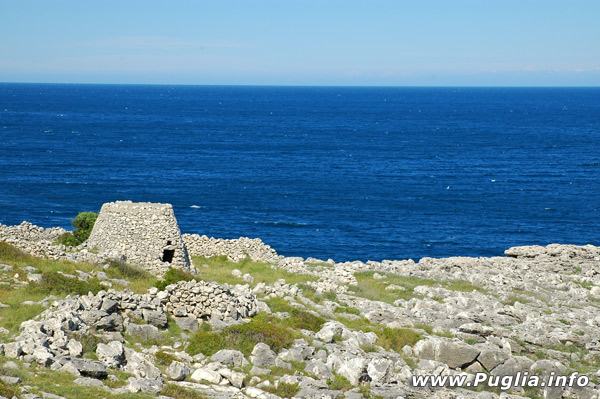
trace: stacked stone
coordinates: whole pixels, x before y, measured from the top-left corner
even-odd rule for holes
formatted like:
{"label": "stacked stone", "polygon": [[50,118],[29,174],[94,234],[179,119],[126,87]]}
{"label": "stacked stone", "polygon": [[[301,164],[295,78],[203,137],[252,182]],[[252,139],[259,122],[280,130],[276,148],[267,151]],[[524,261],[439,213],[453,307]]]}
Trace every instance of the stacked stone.
{"label": "stacked stone", "polygon": [[0,241],[4,241],[33,256],[38,257],[45,257],[56,260],[65,260],[77,262],[103,263],[105,258],[89,252],[85,248],[80,251],[72,252],[74,248],[69,248],[63,245],[54,245],[59,236],[67,231],[59,227],[45,229],[27,222],[23,222],[19,225],[13,226],[7,226],[0,224]]}
{"label": "stacked stone", "polygon": [[239,286],[234,292],[227,288],[216,283],[192,280],[188,282],[183,281],[167,286],[165,290],[157,293],[157,297],[161,300],[167,311],[177,317],[188,317],[192,316],[199,320],[216,319],[226,321],[234,321],[241,318],[255,316],[258,312],[256,297],[248,287]]}
{"label": "stacked stone", "polygon": [[[81,356],[83,349],[79,339],[93,330],[102,331],[127,331],[133,334],[160,334],[157,329],[167,327],[166,309],[177,317],[184,317],[200,319],[217,319],[225,323],[256,315],[258,311],[256,298],[247,286],[237,286],[232,290],[214,283],[197,282],[193,281],[170,285],[164,292],[154,288],[146,294],[136,294],[127,289],[123,291],[110,290],[78,297],[70,297],[53,302],[51,306],[34,319],[23,322],[20,327],[20,335],[16,337],[15,342],[0,344],[0,354],[13,358],[22,358],[28,361],[35,361],[46,366],[61,367],[72,358]],[[145,320],[148,324],[146,329],[130,321]]]}
{"label": "stacked stone", "polygon": [[172,205],[155,203],[133,203],[129,201],[119,201],[112,203],[106,203],[102,207],[91,234],[86,243],[87,249],[96,249],[105,257],[123,260],[131,264],[137,265],[159,275],[163,274],[171,267],[187,270],[191,268],[187,250],[181,238],[181,234],[173,210]]}
{"label": "stacked stone", "polygon": [[182,238],[190,254],[207,257],[226,255],[229,260],[237,262],[249,256],[253,261],[268,262],[276,262],[279,258],[275,250],[258,238],[254,239],[243,237],[236,239],[219,239],[211,237],[210,238],[205,235],[189,234],[184,234]]}

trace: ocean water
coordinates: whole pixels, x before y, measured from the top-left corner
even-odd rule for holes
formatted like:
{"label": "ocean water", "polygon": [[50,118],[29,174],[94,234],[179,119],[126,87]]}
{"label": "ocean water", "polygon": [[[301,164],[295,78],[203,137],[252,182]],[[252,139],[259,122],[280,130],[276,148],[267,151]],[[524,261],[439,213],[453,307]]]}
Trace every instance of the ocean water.
{"label": "ocean water", "polygon": [[46,227],[70,227],[69,221],[80,211],[98,211],[103,202],[126,200],[172,203],[182,231],[224,238],[259,237],[283,255],[351,260],[416,259],[423,257],[501,255],[508,246],[551,243],[600,244],[600,88],[403,88],[169,86],[0,84],[0,223],[17,224],[24,220]]}

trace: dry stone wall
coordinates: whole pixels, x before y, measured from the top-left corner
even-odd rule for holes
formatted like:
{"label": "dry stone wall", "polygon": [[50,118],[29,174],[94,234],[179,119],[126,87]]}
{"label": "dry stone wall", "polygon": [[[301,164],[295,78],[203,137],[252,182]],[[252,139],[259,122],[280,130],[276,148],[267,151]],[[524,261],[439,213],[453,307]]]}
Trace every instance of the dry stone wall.
{"label": "dry stone wall", "polygon": [[279,257],[274,249],[267,245],[260,239],[251,239],[246,237],[242,237],[238,239],[221,239],[193,234],[184,234],[182,238],[188,250],[190,255],[195,255],[207,257],[226,255],[230,261],[239,261],[243,259],[247,256],[256,261],[274,263],[278,261]]}
{"label": "dry stone wall", "polygon": [[95,249],[99,251],[100,255],[123,260],[131,264],[137,265],[161,275],[171,267],[187,270],[191,268],[187,250],[181,238],[181,234],[173,210],[172,205],[155,203],[134,203],[130,201],[118,201],[111,203],[106,203],[102,207],[92,232],[86,243],[87,249]]}

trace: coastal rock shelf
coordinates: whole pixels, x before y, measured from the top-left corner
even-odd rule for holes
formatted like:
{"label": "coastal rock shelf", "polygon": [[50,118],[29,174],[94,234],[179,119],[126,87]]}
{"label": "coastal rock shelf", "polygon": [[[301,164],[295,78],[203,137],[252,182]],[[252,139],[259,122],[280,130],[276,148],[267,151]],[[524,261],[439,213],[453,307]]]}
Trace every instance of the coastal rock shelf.
{"label": "coastal rock shelf", "polygon": [[[52,244],[64,229],[44,229],[25,222],[18,226],[0,226],[0,240],[11,245],[0,251],[0,302],[0,352],[0,396],[11,391],[20,398],[69,397],[68,389],[61,390],[39,378],[62,370],[75,375],[63,384],[81,384],[107,398],[126,393],[166,398],[191,397],[275,399],[279,397],[316,398],[518,398],[600,398],[600,248],[594,246],[552,245],[508,248],[504,256],[484,258],[456,257],[433,259],[342,262],[281,256],[259,239],[222,240],[184,233],[180,243],[196,263],[186,269],[197,273],[160,288],[144,286],[139,277],[108,278],[107,252],[92,253],[90,241],[75,250]],[[590,378],[586,387],[523,387],[513,384],[505,390],[483,385],[479,389],[415,387],[413,376],[465,376],[465,382],[473,382],[477,373],[500,377],[525,373],[546,378],[551,374],[568,376],[573,371]],[[41,296],[35,289],[53,271],[74,282],[98,280],[107,287],[94,294]],[[52,271],[61,265],[45,266],[47,259],[72,260],[86,270]],[[28,265],[25,255],[9,255],[14,246],[40,260]],[[15,324],[11,320],[24,309],[32,309],[31,315]],[[14,298],[28,298],[20,304]]]}

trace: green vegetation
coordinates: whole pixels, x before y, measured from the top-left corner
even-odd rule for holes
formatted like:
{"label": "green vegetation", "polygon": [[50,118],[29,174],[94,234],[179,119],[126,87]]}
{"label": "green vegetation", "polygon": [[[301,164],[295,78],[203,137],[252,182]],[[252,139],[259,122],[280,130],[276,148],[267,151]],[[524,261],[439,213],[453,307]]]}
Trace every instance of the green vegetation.
{"label": "green vegetation", "polygon": [[167,366],[169,365],[174,361],[178,359],[173,355],[163,351],[160,351],[155,354],[156,362],[156,364],[160,366]]}
{"label": "green vegetation", "polygon": [[135,266],[130,265],[122,261],[114,260],[109,260],[109,267],[107,270],[107,275],[111,278],[137,279],[142,278],[147,279],[152,278],[153,275],[147,271],[142,269]]}
{"label": "green vegetation", "polygon": [[352,388],[353,388],[353,386],[348,379],[342,376],[335,373],[334,374],[334,379],[329,379],[327,380],[327,384],[331,390],[339,390],[346,391]]}
{"label": "green vegetation", "polygon": [[337,295],[335,292],[329,291],[321,293],[317,293],[315,289],[311,286],[305,283],[299,283],[298,286],[302,291],[302,295],[315,303],[319,304],[326,300],[333,301],[337,300]]}
{"label": "green vegetation", "polygon": [[291,346],[296,338],[300,338],[300,334],[289,327],[285,320],[281,320],[277,318],[263,313],[260,313],[249,322],[244,324],[229,327],[220,332],[205,331],[200,329],[190,338],[190,342],[186,350],[191,356],[201,352],[208,357],[222,349],[235,348],[239,350],[247,356],[252,352],[252,350],[257,343],[262,342],[270,346],[275,352],[279,352],[282,348]]}
{"label": "green vegetation", "polygon": [[7,398],[18,397],[17,395],[20,393],[16,386],[12,385],[8,385],[6,384],[1,380],[0,381],[0,395]]}
{"label": "green vegetation", "polygon": [[[373,300],[381,301],[391,303],[398,299],[408,300],[412,298],[421,298],[423,297],[414,293],[414,288],[418,286],[438,286],[452,291],[469,292],[475,290],[484,293],[488,293],[484,288],[476,286],[469,282],[462,280],[438,281],[412,276],[403,276],[392,274],[388,274],[385,280],[373,279],[374,271],[354,273],[358,283],[358,285],[349,287],[349,291],[358,296]],[[385,287],[392,284],[405,288],[402,290],[386,290]]]}
{"label": "green vegetation", "polygon": [[78,214],[74,220],[71,220],[71,223],[74,228],[74,232],[67,232],[61,235],[58,239],[58,243],[70,246],[78,246],[89,238],[90,235],[99,213],[91,212],[83,212]]}
{"label": "green vegetation", "polygon": [[326,320],[321,317],[302,309],[292,306],[282,298],[274,298],[267,301],[267,303],[273,312],[286,312],[290,314],[290,318],[281,320],[282,324],[284,324],[288,327],[298,329],[304,329],[316,332],[321,329]]}
{"label": "green vegetation", "polygon": [[206,397],[195,391],[190,389],[185,388],[175,384],[168,384],[160,391],[161,395],[167,396],[179,399],[206,399]]}
{"label": "green vegetation", "polygon": [[412,346],[422,338],[422,334],[411,329],[399,328],[392,328],[384,327],[379,331],[377,333],[379,338],[377,344],[388,350],[392,350],[402,354],[402,348],[406,345]]}
{"label": "green vegetation", "polygon": [[[99,398],[114,399],[150,399],[155,396],[141,393],[132,394],[128,393],[124,394],[113,395],[99,388],[78,385],[74,383],[76,377],[71,374],[66,372],[54,371],[49,368],[33,364],[34,365],[26,370],[19,360],[13,359],[9,359],[19,365],[19,369],[13,369],[2,366],[0,368],[0,374],[17,377],[23,380],[23,384],[34,388],[29,391],[35,393],[41,396],[41,391],[50,393],[72,399],[95,399]],[[10,386],[0,383],[0,395],[11,397],[22,395],[18,386]],[[0,356],[0,363],[4,364],[8,359]],[[121,380],[126,377],[125,373],[123,373]],[[12,393],[16,391],[16,395]]]}
{"label": "green vegetation", "polygon": [[14,334],[18,333],[21,323],[33,318],[42,312],[45,308],[40,305],[29,305],[15,304],[8,308],[0,308],[0,326],[8,329],[10,334]]}
{"label": "green vegetation", "polygon": [[345,306],[342,306],[335,308],[334,313],[342,313],[351,314],[360,315],[360,311],[358,309],[351,307]]}
{"label": "green vegetation", "polygon": [[[268,284],[272,284],[281,279],[285,279],[286,282],[291,284],[302,283],[308,281],[315,281],[319,279],[314,276],[302,274],[294,274],[278,268],[273,268],[267,263],[254,261],[247,257],[239,262],[233,262],[228,260],[226,256],[216,256],[208,258],[204,257],[194,256],[192,259],[198,271],[198,278],[207,281],[214,281],[218,283],[241,284],[247,283],[243,279],[232,276],[232,270],[236,269],[249,274],[254,278],[254,283],[250,284],[253,286],[261,282]],[[205,268],[201,265],[209,265]]]}
{"label": "green vegetation", "polygon": [[190,281],[195,278],[192,274],[180,269],[170,268],[165,274],[163,280],[160,280],[155,283],[155,287],[159,288],[159,290],[163,290],[169,285],[174,284],[180,281]]}
{"label": "green vegetation", "polygon": [[361,393],[364,399],[383,399],[382,397],[377,395],[373,395],[369,386],[363,385],[362,384],[359,388],[359,393]]}
{"label": "green vegetation", "polygon": [[523,296],[517,295],[509,295],[503,303],[507,305],[509,305],[513,306],[517,302],[524,304],[531,302],[531,300]]}
{"label": "green vegetation", "polygon": [[158,281],[157,277],[147,271],[132,265],[130,265],[124,262],[115,260],[109,260],[109,267],[106,271],[107,276],[112,279],[124,279],[130,282],[129,288],[136,293],[144,293],[151,287],[155,286]]}
{"label": "green vegetation", "polygon": [[62,295],[72,294],[87,295],[89,291],[95,294],[101,290],[107,288],[102,286],[97,278],[91,278],[86,281],[79,280],[78,278],[69,278],[58,272],[42,272],[42,277],[40,283],[30,283],[26,290],[32,293]]}
{"label": "green vegetation", "polygon": [[282,383],[280,382],[277,387],[273,386],[267,387],[263,387],[262,389],[268,392],[278,396],[282,398],[291,398],[295,396],[300,390],[299,384],[294,384]]}

